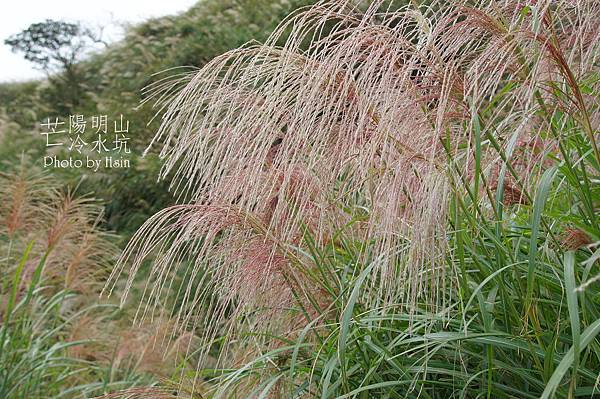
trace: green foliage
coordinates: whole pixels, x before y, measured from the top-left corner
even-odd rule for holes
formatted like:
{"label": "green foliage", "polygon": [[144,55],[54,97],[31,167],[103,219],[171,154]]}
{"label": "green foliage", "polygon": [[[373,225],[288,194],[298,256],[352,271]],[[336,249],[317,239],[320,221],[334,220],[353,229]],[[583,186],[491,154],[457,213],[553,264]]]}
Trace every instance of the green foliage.
{"label": "green foliage", "polygon": [[54,111],[61,114],[68,113],[86,100],[83,88],[85,77],[77,64],[89,49],[93,41],[91,32],[78,24],[61,21],[48,20],[32,24],[25,30],[6,39],[4,43],[11,47],[12,51],[23,53],[25,59],[35,64],[40,68],[48,72],[58,72],[57,74],[48,76],[51,90],[46,90],[49,95],[47,103],[55,105]]}
{"label": "green foliage", "polygon": [[31,24],[28,28],[21,32],[10,37],[3,42],[7,45],[10,46],[13,52],[22,52],[26,60],[38,64],[44,69],[50,68],[52,62],[57,62],[63,67],[73,63],[77,54],[75,51],[81,49],[75,42],[83,33],[80,25],[61,21],[47,20],[43,22]]}
{"label": "green foliage", "polygon": [[29,129],[37,125],[43,116],[47,114],[47,107],[42,100],[40,93],[42,89],[43,84],[36,81],[19,83],[0,83],[0,107],[4,113],[1,117],[1,119],[12,121],[17,124],[23,129]]}
{"label": "green foliage", "polygon": [[107,310],[114,309],[113,305],[92,303],[74,311],[69,310],[73,303],[79,301],[80,295],[66,290],[53,290],[52,287],[41,284],[41,272],[46,262],[46,255],[37,262],[36,271],[41,271],[30,283],[26,291],[23,291],[24,277],[27,272],[26,264],[31,260],[33,240],[26,248],[12,278],[3,281],[2,297],[8,299],[0,314],[2,321],[0,330],[0,396],[7,399],[28,398],[86,398],[101,394],[106,391],[120,389],[138,384],[148,384],[152,381],[143,375],[132,374],[124,379],[115,378],[111,364],[93,363],[70,355],[70,351],[80,346],[93,343],[95,338],[91,337],[84,340],[66,340],[72,325],[88,314],[96,318],[107,317]]}

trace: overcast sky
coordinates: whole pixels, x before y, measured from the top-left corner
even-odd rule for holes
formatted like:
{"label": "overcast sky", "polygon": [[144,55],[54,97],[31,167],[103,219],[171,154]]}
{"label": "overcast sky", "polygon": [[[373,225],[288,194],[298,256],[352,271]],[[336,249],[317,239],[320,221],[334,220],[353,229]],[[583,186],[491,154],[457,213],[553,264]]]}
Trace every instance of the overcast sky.
{"label": "overcast sky", "polygon": [[6,38],[27,28],[30,24],[43,21],[47,19],[63,20],[71,22],[81,21],[88,26],[106,26],[104,37],[113,41],[119,38],[122,33],[121,23],[132,23],[142,21],[147,18],[178,13],[184,11],[198,0],[95,0],[91,1],[61,0],[13,0],[4,2],[0,8],[0,81],[7,81],[24,80],[44,76],[43,73],[34,69],[32,64],[23,59],[21,54],[12,53],[9,47],[3,44]]}

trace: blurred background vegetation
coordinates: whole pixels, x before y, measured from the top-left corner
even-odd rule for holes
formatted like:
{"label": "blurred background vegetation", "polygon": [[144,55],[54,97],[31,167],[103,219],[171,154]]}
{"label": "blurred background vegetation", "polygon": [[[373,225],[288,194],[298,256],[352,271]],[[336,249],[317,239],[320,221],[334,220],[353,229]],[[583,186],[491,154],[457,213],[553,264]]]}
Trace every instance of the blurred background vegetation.
{"label": "blurred background vegetation", "polygon": [[[157,184],[156,180],[160,166],[156,156],[151,153],[145,158],[140,157],[158,125],[157,119],[149,123],[156,112],[149,103],[139,108],[143,87],[169,74],[177,73],[176,67],[200,67],[216,56],[252,40],[264,41],[279,22],[293,10],[315,2],[310,0],[202,0],[183,14],[152,19],[130,28],[123,39],[75,64],[76,76],[67,78],[64,68],[53,74],[50,79],[13,83],[0,83],[0,170],[7,171],[21,164],[22,157],[30,168],[42,168],[46,151],[44,138],[40,133],[40,124],[49,117],[68,121],[68,115],[106,115],[117,118],[121,113],[129,121],[132,151],[131,168],[117,169],[103,169],[96,173],[83,169],[52,169],[52,174],[62,180],[66,185],[77,186],[79,194],[91,194],[105,203],[105,228],[118,232],[125,241],[149,216],[174,201],[165,182]],[[77,101],[70,100],[73,96],[69,90],[76,91]]]}

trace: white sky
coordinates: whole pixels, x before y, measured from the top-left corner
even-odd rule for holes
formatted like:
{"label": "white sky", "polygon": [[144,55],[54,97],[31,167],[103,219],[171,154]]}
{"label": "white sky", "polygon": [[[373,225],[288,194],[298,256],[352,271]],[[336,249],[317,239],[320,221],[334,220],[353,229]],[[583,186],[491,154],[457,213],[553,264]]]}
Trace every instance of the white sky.
{"label": "white sky", "polygon": [[0,6],[0,82],[25,80],[45,76],[42,72],[37,70],[19,54],[12,53],[9,47],[3,44],[6,38],[25,29],[31,24],[50,19],[72,22],[80,21],[88,27],[105,26],[104,38],[113,41],[121,37],[123,30],[120,26],[124,23],[131,23],[140,22],[150,17],[174,14],[185,11],[198,0],[92,0],[79,1],[73,0],[4,0]]}

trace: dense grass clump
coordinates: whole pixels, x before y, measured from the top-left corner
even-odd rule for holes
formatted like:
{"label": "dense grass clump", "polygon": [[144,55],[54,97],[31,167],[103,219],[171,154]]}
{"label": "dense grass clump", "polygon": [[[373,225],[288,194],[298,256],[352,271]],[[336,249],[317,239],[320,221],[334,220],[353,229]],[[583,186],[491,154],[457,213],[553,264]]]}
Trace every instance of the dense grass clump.
{"label": "dense grass clump", "polygon": [[113,283],[130,261],[129,286],[146,259],[153,261],[138,315],[149,318],[167,297],[175,277],[185,273],[188,283],[180,287],[183,297],[172,309],[181,329],[192,329],[203,337],[202,343],[189,351],[198,357],[200,371],[181,385],[182,395],[198,386],[211,397],[508,398],[590,397],[600,394],[599,224],[600,188],[598,57],[600,3],[587,1],[437,1],[397,8],[392,2],[323,2],[288,17],[263,45],[251,44],[217,57],[199,71],[149,86],[149,94],[165,111],[161,126],[152,144],[162,142],[163,177],[170,177],[182,203],[155,214],[134,236],[110,279]]}
{"label": "dense grass clump", "polygon": [[183,363],[179,362],[183,348],[193,338],[190,334],[180,337],[166,348],[156,344],[160,339],[157,331],[169,329],[172,321],[162,319],[132,327],[129,311],[107,302],[98,302],[98,294],[118,252],[115,236],[99,228],[102,208],[100,203],[89,197],[77,195],[46,174],[27,170],[23,166],[18,173],[0,173],[0,397],[8,399],[87,398],[130,387],[150,384],[161,378],[168,378]]}

